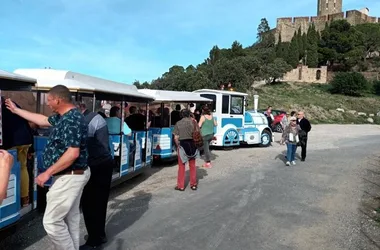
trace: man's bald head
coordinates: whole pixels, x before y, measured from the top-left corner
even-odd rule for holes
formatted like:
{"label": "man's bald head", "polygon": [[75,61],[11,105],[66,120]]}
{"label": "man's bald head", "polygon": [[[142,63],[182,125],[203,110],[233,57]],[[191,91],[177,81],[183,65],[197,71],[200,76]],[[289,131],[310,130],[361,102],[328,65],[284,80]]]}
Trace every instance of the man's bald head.
{"label": "man's bald head", "polygon": [[298,114],[298,118],[302,119],[303,117],[304,119],[304,112],[303,111],[299,111]]}

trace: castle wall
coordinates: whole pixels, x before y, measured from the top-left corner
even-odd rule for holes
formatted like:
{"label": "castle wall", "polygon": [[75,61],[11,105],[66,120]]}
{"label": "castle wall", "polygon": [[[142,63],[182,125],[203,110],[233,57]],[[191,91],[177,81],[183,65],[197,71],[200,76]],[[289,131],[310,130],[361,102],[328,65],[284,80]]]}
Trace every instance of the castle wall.
{"label": "castle wall", "polygon": [[289,82],[313,83],[323,83],[321,84],[327,83],[327,68],[328,67],[324,66],[320,68],[310,68],[307,66],[301,65],[287,73],[286,73],[282,79],[282,81]]}
{"label": "castle wall", "polygon": [[[355,25],[365,22],[367,16],[359,11],[355,10],[351,10],[346,12],[346,19],[350,24]],[[362,20],[363,16],[365,20]]]}
{"label": "castle wall", "polygon": [[302,33],[307,33],[309,26],[310,21],[310,17],[296,17],[293,19],[294,27],[295,25],[295,30],[299,30],[300,27]]}
{"label": "castle wall", "polygon": [[276,42],[278,42],[279,36],[281,33],[281,38],[282,42],[290,41],[292,38],[296,29],[295,30],[295,26],[293,23],[293,18],[279,18],[277,19],[276,34]]}
{"label": "castle wall", "polygon": [[344,12],[340,12],[340,13],[333,14],[326,16],[328,17],[328,21],[333,22],[331,21],[341,20],[345,18],[345,14]]}
{"label": "castle wall", "polygon": [[356,25],[364,23],[380,23],[380,18],[375,17],[371,17],[362,12],[355,10],[350,10],[346,12],[341,12],[328,15],[321,16],[303,17],[295,17],[277,18],[276,35],[275,35],[277,43],[280,34],[282,42],[290,42],[295,32],[300,28],[303,33],[307,33],[308,29],[312,23],[315,25],[317,31],[321,32],[325,27],[327,23],[337,20],[345,19],[352,25]]}
{"label": "castle wall", "polygon": [[311,23],[314,23],[316,30],[320,32],[324,29],[326,24],[328,21],[328,16],[314,16],[310,18],[311,22],[309,25],[311,25]]}

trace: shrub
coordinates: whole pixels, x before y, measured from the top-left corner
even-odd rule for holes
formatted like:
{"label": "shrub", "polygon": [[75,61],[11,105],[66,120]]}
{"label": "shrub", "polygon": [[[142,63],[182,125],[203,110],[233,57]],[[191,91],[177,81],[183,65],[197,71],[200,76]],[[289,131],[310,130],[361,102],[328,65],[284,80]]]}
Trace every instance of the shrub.
{"label": "shrub", "polygon": [[369,83],[362,74],[355,72],[340,72],[335,75],[335,76],[331,83],[331,92],[334,94],[341,94],[349,96],[361,96],[366,93],[367,93],[370,88],[370,84]]}

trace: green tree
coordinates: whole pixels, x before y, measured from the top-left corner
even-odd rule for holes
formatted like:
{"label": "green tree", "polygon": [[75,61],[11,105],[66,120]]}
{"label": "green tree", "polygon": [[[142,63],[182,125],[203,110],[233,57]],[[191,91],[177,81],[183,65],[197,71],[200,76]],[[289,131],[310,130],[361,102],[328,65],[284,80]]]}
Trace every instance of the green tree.
{"label": "green tree", "polygon": [[376,95],[380,96],[380,82],[379,80],[375,80],[375,82],[374,80],[372,84],[373,86],[373,90]]}
{"label": "green tree", "polygon": [[[363,50],[360,46],[362,42],[362,37],[360,33],[352,26],[345,20],[339,20],[331,22],[322,33],[319,52],[321,56],[321,62],[333,64],[336,62],[341,63],[349,69],[353,62],[358,62],[360,59],[358,51]],[[353,50],[357,50],[354,53]]]}
{"label": "green tree", "polygon": [[210,65],[215,65],[215,64],[221,57],[221,52],[219,48],[215,45],[210,51],[209,53],[209,57],[206,59],[206,63]]}
{"label": "green tree", "polygon": [[287,63],[293,67],[294,68],[296,68],[299,63],[299,50],[297,38],[296,34],[295,34],[292,39],[290,43],[289,50],[288,49]]}
{"label": "green tree", "polygon": [[181,90],[186,89],[187,82],[186,81],[185,69],[181,66],[175,65],[170,68],[169,71],[163,74],[160,80],[161,81],[160,83],[163,88],[163,89],[170,90]]}
{"label": "green tree", "polygon": [[285,60],[286,61],[287,61],[289,53],[290,45],[290,43],[288,42],[281,42],[283,43],[279,43],[277,46],[276,56],[277,58],[281,58]]}
{"label": "green tree", "polygon": [[241,45],[238,41],[234,41],[231,47],[231,53],[233,58],[243,56],[245,56],[245,52],[243,48],[242,43]]}
{"label": "green tree", "polygon": [[241,64],[244,69],[246,74],[248,78],[252,81],[256,79],[260,80],[262,75],[262,73],[261,69],[265,62],[258,57],[252,56],[247,56],[243,58],[241,58]]}
{"label": "green tree", "polygon": [[151,85],[146,81],[142,83],[141,86],[142,89],[147,89],[151,88]]}
{"label": "green tree", "polygon": [[300,60],[305,57],[305,52],[307,44],[304,44],[304,42],[302,36],[303,35],[302,32],[301,27],[299,27],[296,37],[298,45],[299,56],[299,60]]}
{"label": "green tree", "polygon": [[262,42],[264,37],[264,33],[265,34],[270,31],[270,27],[268,22],[266,18],[262,18],[259,25],[258,24],[257,33],[257,38],[258,42]]}
{"label": "green tree", "polygon": [[257,41],[256,46],[263,47],[273,47],[275,44],[275,38],[274,34],[271,30],[268,22],[266,18],[262,18],[260,23],[257,29]]}
{"label": "green tree", "polygon": [[362,39],[362,43],[361,45],[363,49],[362,59],[366,62],[367,57],[371,56],[371,53],[380,51],[380,24],[378,23],[367,23],[363,24],[360,24],[354,27],[360,32]]}
{"label": "green tree", "polygon": [[288,72],[292,69],[292,66],[287,63],[286,61],[281,58],[276,58],[272,63],[266,64],[262,67],[262,78],[268,82],[271,83],[275,82],[277,79],[281,78]]}
{"label": "green tree", "polygon": [[278,41],[276,45],[276,54],[279,53],[279,52],[281,48],[282,41],[282,37],[281,34],[279,34]]}
{"label": "green tree", "polygon": [[132,83],[135,87],[136,85],[136,88],[141,89],[141,85],[139,81],[137,80],[136,80]]}
{"label": "green tree", "polygon": [[308,42],[307,33],[303,33],[302,37],[303,51],[304,49],[303,57],[301,58],[303,63],[305,63],[305,60],[308,48]]}
{"label": "green tree", "polygon": [[311,68],[315,68],[318,67],[318,45],[316,44],[308,44],[308,48],[305,57],[305,64]]}
{"label": "green tree", "polygon": [[305,64],[312,68],[314,68],[318,66],[318,44],[319,42],[318,37],[318,33],[315,28],[314,24],[312,24],[309,28],[306,37],[306,45],[305,50],[306,48],[306,53],[304,59]]}
{"label": "green tree", "polygon": [[233,84],[234,88],[240,91],[246,91],[246,89],[250,87],[249,86],[248,79],[244,68],[239,58],[235,58],[237,59],[230,60],[226,59],[222,59],[217,63],[215,68],[216,78],[216,83],[218,84],[220,83],[225,84],[229,82]]}

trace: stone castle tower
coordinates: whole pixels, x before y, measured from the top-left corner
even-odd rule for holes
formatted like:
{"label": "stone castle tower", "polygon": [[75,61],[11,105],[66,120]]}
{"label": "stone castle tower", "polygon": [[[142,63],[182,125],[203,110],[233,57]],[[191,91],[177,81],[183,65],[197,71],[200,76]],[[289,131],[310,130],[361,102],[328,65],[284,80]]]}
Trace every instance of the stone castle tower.
{"label": "stone castle tower", "polygon": [[317,13],[318,16],[323,16],[340,13],[342,12],[343,0],[318,0]]}
{"label": "stone castle tower", "polygon": [[276,28],[271,31],[275,33],[276,43],[278,42],[280,37],[282,42],[290,42],[296,31],[300,29],[302,33],[306,33],[308,30],[311,24],[314,24],[316,30],[320,32],[324,29],[326,24],[336,20],[340,20],[344,19],[348,21],[351,25],[356,25],[364,23],[380,23],[380,18],[369,15],[369,8],[364,8],[360,10],[351,10],[343,11],[343,0],[317,0],[317,16],[313,16],[285,17],[277,18],[277,23]]}

